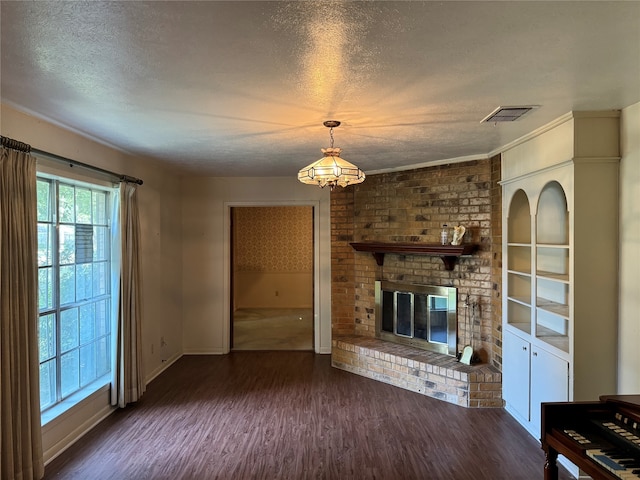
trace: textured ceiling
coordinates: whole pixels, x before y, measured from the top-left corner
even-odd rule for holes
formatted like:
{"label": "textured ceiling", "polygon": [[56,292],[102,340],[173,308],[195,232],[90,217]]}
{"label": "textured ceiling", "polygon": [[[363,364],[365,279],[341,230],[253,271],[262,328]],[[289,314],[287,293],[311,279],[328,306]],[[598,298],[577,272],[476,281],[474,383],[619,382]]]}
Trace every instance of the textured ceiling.
{"label": "textured ceiling", "polygon": [[[14,2],[1,0],[1,102],[44,118],[131,153],[153,157],[187,173],[223,176],[295,176],[298,169],[321,157],[320,148],[329,146],[329,132],[321,123],[330,118],[343,122],[334,132],[335,144],[343,149],[343,157],[370,172],[443,160],[485,155],[572,110],[619,109],[640,101],[640,2],[575,1],[571,2],[387,2],[379,1],[357,2],[172,2],[58,1]],[[485,124],[479,122],[499,105],[541,105],[536,110],[514,123]]]}

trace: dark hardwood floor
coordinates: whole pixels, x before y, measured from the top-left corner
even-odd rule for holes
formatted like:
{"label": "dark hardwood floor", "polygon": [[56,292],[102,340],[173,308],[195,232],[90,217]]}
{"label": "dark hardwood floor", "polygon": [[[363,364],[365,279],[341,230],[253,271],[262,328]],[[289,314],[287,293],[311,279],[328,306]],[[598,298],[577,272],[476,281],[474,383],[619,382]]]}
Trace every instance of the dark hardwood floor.
{"label": "dark hardwood floor", "polygon": [[[155,479],[377,479],[524,480],[543,479],[544,455],[538,443],[502,409],[466,409],[332,368],[328,354],[282,352],[234,352],[225,356],[184,356],[149,385],[144,396],[137,404],[117,411],[46,467],[46,479]],[[572,478],[562,469],[561,478],[565,480]]]}

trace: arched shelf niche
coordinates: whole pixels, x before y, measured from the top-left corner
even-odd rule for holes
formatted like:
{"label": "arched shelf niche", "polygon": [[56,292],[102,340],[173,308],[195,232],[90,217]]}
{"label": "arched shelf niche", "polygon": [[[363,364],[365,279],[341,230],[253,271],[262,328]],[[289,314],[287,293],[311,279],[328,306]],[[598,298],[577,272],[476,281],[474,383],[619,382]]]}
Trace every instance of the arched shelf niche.
{"label": "arched shelf niche", "polygon": [[541,244],[569,245],[569,216],[566,197],[563,187],[556,181],[551,181],[544,186],[539,196],[537,210],[536,243]]}
{"label": "arched shelf niche", "polygon": [[536,309],[535,316],[535,336],[568,353],[568,342],[570,311],[570,280],[569,215],[564,188],[556,181],[551,181],[544,186],[539,196],[536,214],[536,233],[535,282]]}
{"label": "arched shelf niche", "polygon": [[517,329],[530,334],[532,321],[532,260],[531,229],[532,225],[529,199],[524,190],[518,189],[513,195],[509,205],[507,227],[507,314],[508,324]]}

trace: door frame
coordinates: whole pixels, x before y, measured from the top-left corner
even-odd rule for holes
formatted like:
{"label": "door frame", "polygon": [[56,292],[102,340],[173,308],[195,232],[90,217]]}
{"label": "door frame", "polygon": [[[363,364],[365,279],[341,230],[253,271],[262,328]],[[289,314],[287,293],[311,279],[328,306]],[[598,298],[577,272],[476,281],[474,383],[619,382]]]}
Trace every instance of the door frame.
{"label": "door frame", "polygon": [[233,305],[232,300],[233,291],[232,278],[232,251],[231,208],[236,207],[254,207],[311,206],[313,214],[313,276],[313,326],[314,333],[313,348],[316,353],[327,353],[320,351],[321,343],[321,328],[320,321],[322,317],[321,313],[320,290],[320,230],[319,226],[320,216],[320,201],[284,201],[280,202],[265,201],[263,202],[224,202],[224,208],[225,212],[224,219],[225,242],[224,247],[224,274],[226,279],[225,286],[224,301],[223,346],[224,353],[229,353],[231,349],[232,321],[231,309]]}

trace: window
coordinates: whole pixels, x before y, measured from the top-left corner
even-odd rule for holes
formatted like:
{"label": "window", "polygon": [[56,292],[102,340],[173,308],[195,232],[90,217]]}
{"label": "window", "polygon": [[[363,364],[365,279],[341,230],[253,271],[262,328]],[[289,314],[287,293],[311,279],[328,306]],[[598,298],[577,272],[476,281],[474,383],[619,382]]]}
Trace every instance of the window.
{"label": "window", "polygon": [[102,380],[101,386],[110,381],[112,328],[111,314],[115,310],[112,304],[112,258],[111,219],[114,190],[96,185],[81,183],[56,177],[39,175],[37,181],[39,312],[38,335],[39,339],[40,383],[41,412],[48,410]]}

